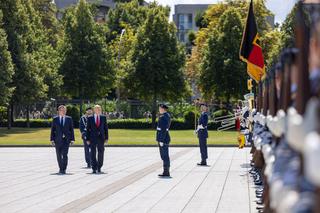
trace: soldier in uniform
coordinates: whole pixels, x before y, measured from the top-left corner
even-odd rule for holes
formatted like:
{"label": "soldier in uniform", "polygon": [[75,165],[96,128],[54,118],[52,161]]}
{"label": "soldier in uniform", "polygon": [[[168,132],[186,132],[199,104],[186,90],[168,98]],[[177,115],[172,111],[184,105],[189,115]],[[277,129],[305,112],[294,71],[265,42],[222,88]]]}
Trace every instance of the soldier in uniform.
{"label": "soldier in uniform", "polygon": [[54,118],[52,122],[51,133],[50,139],[52,144],[55,148],[56,150],[56,154],[59,167],[60,170],[59,170],[58,174],[66,174],[66,172],[68,161],[68,155],[69,145],[74,143],[75,139],[74,134],[73,122],[71,117],[67,116],[66,115],[66,108],[63,104],[58,107],[58,113],[59,115]]}
{"label": "soldier in uniform", "polygon": [[208,107],[206,104],[202,103],[201,105],[200,103],[201,115],[198,122],[197,133],[199,141],[199,144],[201,156],[201,162],[197,164],[199,165],[202,166],[207,166],[207,160],[208,156],[207,149],[207,143],[208,133],[207,129],[208,121],[208,112],[207,114]]}
{"label": "soldier in uniform", "polygon": [[169,130],[171,119],[169,113],[167,112],[168,108],[168,106],[164,104],[160,104],[159,106],[159,110],[160,116],[158,121],[156,137],[156,140],[158,143],[161,158],[163,161],[163,173],[158,175],[160,176],[158,177],[170,177],[170,170],[169,172],[170,167],[169,148],[170,139]]}
{"label": "soldier in uniform", "polygon": [[87,125],[88,117],[92,115],[93,113],[91,106],[90,108],[89,106],[86,110],[85,116],[84,114],[80,119],[79,125],[80,129],[81,136],[83,140],[84,150],[85,156],[85,160],[87,164],[87,168],[91,168],[91,158],[90,153],[91,155],[90,145],[88,145],[86,141],[87,141],[86,135],[87,129]]}

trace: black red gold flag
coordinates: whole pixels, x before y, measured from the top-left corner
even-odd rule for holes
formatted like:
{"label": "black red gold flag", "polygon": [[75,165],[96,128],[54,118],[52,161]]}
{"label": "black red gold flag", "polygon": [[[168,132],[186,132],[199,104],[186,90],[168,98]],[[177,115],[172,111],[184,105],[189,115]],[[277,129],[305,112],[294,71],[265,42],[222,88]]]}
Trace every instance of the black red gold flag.
{"label": "black red gold flag", "polygon": [[257,82],[258,82],[262,79],[265,74],[265,69],[264,58],[262,50],[260,43],[258,31],[253,9],[253,4],[252,0],[251,0],[247,17],[247,21],[245,27],[241,44],[240,51],[240,59],[245,62],[247,63],[247,71],[250,77],[256,81]]}

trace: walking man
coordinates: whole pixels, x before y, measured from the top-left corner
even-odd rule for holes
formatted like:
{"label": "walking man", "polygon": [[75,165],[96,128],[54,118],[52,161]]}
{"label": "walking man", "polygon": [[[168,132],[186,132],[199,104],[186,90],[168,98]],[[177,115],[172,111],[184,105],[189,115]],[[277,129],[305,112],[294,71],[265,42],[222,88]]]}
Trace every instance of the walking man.
{"label": "walking man", "polygon": [[102,115],[102,110],[100,105],[95,105],[94,108],[94,115],[89,117],[88,116],[87,129],[87,144],[89,144],[91,148],[91,162],[92,166],[93,174],[98,173],[96,172],[101,173],[101,167],[103,166],[104,156],[104,144],[107,144],[108,140],[108,129],[106,116]]}
{"label": "walking man", "polygon": [[83,139],[84,150],[85,156],[85,160],[87,164],[87,168],[91,168],[91,149],[89,144],[87,144],[87,125],[88,117],[92,115],[93,113],[93,111],[91,107],[88,107],[86,110],[85,116],[84,114],[80,119],[79,125],[82,139]]}
{"label": "walking man", "polygon": [[74,135],[74,131],[72,118],[66,115],[67,108],[63,105],[58,106],[58,116],[55,117],[52,122],[50,141],[55,148],[56,150],[56,154],[59,167],[59,173],[57,174],[66,174],[66,172],[68,161],[68,155],[69,145],[74,143],[75,140]]}

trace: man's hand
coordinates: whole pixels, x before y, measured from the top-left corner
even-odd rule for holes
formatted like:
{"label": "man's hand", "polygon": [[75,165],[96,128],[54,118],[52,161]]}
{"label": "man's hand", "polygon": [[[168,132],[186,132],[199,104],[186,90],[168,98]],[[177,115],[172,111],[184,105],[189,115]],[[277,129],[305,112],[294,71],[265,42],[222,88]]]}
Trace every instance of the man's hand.
{"label": "man's hand", "polygon": [[73,145],[75,141],[71,141],[71,143],[70,141],[71,145]]}
{"label": "man's hand", "polygon": [[162,147],[163,147],[164,143],[163,142],[159,142],[159,146]]}
{"label": "man's hand", "polygon": [[52,146],[55,146],[55,142],[53,141],[51,141]]}
{"label": "man's hand", "polygon": [[108,140],[105,140],[104,143],[107,144],[108,142]]}
{"label": "man's hand", "polygon": [[90,141],[85,142],[89,145],[90,145]]}

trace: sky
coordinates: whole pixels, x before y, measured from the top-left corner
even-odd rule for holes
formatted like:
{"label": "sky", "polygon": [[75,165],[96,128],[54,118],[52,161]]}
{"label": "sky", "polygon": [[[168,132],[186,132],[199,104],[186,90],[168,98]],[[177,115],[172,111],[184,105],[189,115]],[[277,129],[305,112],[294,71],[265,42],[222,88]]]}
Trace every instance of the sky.
{"label": "sky", "polygon": [[[282,23],[284,20],[286,16],[291,10],[297,0],[267,0],[267,6],[275,15],[275,22]],[[177,4],[213,4],[219,1],[220,0],[158,0],[156,1],[162,5],[167,5],[171,7],[171,14],[170,18],[172,21],[172,15],[174,11],[174,5]],[[147,0],[149,2],[153,0]]]}

